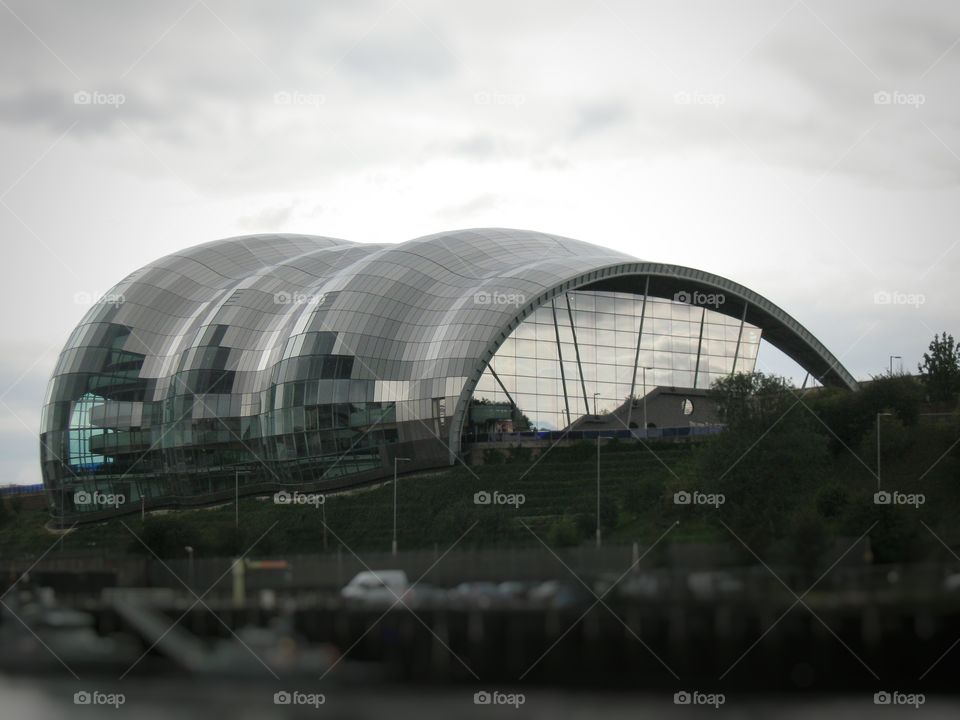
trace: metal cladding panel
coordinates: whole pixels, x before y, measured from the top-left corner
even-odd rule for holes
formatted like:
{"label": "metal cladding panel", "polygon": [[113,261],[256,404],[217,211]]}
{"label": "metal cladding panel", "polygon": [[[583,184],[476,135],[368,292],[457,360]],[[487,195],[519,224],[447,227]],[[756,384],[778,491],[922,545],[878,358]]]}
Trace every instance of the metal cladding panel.
{"label": "metal cladding panel", "polygon": [[[727,292],[729,303],[718,311],[739,317],[746,302],[749,322],[765,329],[765,336],[824,381],[856,387],[852,378],[811,334],[771,302],[729,280],[687,268],[644,262],[612,250],[551,234],[489,227],[440,233],[397,244],[360,244],[332,238],[285,234],[242,236],[203,244],[161,258],[127,276],[90,309],[66,343],[50,383],[41,432],[42,465],[48,486],[82,482],[105,471],[107,446],[119,443],[146,456],[118,475],[173,476],[199,459],[183,457],[182,448],[229,447],[233,436],[254,458],[280,462],[344,452],[336,427],[365,428],[386,405],[392,421],[416,424],[416,436],[439,435],[455,452],[465,407],[488,359],[523,319],[554,297],[577,287],[642,292],[645,279],[651,278],[650,294],[668,297],[680,290]],[[322,448],[305,449],[299,436],[313,422],[328,422],[330,438]],[[241,454],[201,458],[212,468],[242,462]],[[190,494],[171,479],[164,492]],[[319,421],[303,411],[321,405]],[[442,427],[434,413],[443,407]]]}

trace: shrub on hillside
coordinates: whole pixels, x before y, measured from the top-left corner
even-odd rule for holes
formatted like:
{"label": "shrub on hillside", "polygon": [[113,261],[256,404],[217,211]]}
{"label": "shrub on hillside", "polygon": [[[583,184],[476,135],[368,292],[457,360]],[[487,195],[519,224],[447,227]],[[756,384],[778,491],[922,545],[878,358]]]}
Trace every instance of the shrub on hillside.
{"label": "shrub on hillside", "polygon": [[504,455],[498,450],[493,448],[488,448],[483,450],[483,463],[486,465],[496,465],[505,463]]}
{"label": "shrub on hillside", "polygon": [[581,541],[582,537],[576,523],[570,518],[565,516],[552,523],[547,534],[547,542],[552,547],[570,547],[578,545]]}

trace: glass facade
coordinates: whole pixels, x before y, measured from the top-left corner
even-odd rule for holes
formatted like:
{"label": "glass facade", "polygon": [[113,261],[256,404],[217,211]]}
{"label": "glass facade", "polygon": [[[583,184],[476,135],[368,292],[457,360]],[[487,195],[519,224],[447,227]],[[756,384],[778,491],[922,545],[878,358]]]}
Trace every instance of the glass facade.
{"label": "glass facade", "polygon": [[610,413],[624,403],[631,394],[636,398],[657,386],[707,389],[714,380],[734,371],[734,360],[738,372],[753,372],[761,336],[760,329],[745,322],[741,333],[741,320],[699,306],[658,298],[618,292],[574,291],[558,296],[532,313],[503,343],[478,383],[474,395],[475,400],[515,404],[538,430],[561,430],[584,415]]}
{"label": "glass facade", "polygon": [[[53,514],[65,521],[98,518],[105,510],[88,499],[99,494],[123,495],[130,504],[159,507],[231,499],[236,487],[256,491],[287,485],[339,487],[388,475],[396,455],[411,459],[405,470],[442,466],[452,461],[471,422],[504,423],[504,387],[535,427],[562,428],[585,413],[615,409],[629,395],[640,334],[639,368],[648,367],[645,384],[702,388],[732,369],[752,370],[763,322],[766,335],[806,362],[822,363],[828,373],[845,370],[789,316],[746,288],[696,270],[641,261],[615,251],[555,235],[507,229],[478,229],[442,233],[388,246],[301,235],[255,235],[206,243],[163,257],[127,276],[87,312],[66,343],[49,384],[41,419],[41,466]],[[727,304],[715,310],[663,299],[678,293],[717,291],[727,292]],[[636,371],[634,395],[642,394],[643,370]],[[738,347],[741,318],[749,319]]]}

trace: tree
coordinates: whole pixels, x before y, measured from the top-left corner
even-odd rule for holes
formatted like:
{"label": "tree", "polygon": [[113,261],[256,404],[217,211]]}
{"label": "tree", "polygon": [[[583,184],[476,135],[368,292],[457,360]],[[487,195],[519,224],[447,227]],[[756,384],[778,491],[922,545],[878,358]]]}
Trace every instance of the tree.
{"label": "tree", "polygon": [[935,336],[928,348],[928,352],[924,353],[923,360],[918,366],[923,381],[926,387],[929,399],[933,401],[948,401],[954,398],[960,390],[960,343],[955,342],[954,337],[944,331],[939,337]]}
{"label": "tree", "polygon": [[805,508],[798,511],[793,517],[788,539],[789,558],[812,579],[814,572],[819,566],[824,555],[830,547],[832,538],[821,515],[809,508]]}
{"label": "tree", "polygon": [[791,517],[800,509],[808,505],[828,469],[830,457],[827,436],[819,422],[800,404],[789,386],[782,378],[755,373],[722,378],[713,384],[711,395],[715,398],[720,416],[727,423],[727,431],[711,439],[698,454],[698,485],[703,491],[721,493],[725,497],[724,518],[748,546],[761,553],[789,529]]}
{"label": "tree", "polygon": [[[858,392],[837,388],[823,388],[803,401],[821,419],[830,437],[830,446],[835,453],[842,454],[869,441],[875,443],[878,413],[889,413],[894,415],[903,426],[913,426],[917,421],[924,396],[923,385],[913,376],[884,374],[862,384]],[[871,457],[871,451],[861,457]]]}
{"label": "tree", "polygon": [[721,378],[713,383],[710,394],[716,405],[718,416],[732,429],[742,429],[756,425],[768,426],[797,402],[786,379],[758,372],[756,373],[741,373]]}

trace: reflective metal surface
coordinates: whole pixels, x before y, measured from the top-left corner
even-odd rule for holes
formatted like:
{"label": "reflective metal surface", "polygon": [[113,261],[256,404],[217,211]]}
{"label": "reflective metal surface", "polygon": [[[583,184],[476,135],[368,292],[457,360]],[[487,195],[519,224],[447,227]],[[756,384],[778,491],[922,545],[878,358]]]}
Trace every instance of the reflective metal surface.
{"label": "reflective metal surface", "polygon": [[[373,477],[390,467],[395,454],[413,459],[409,469],[444,464],[457,452],[468,405],[479,381],[479,398],[495,398],[499,388],[484,374],[489,361],[523,412],[542,428],[563,427],[589,410],[609,410],[648,384],[703,386],[732,369],[752,370],[761,324],[828,381],[848,382],[846,372],[798,323],[763,298],[727,280],[684,267],[645,263],[608,249],[561,237],[519,230],[485,229],[442,233],[391,246],[300,235],[255,235],[215,241],[163,257],[126,277],[86,314],[67,342],[50,382],[41,421],[41,463],[53,513],[65,519],[92,519],[112,512],[230,497],[241,489]],[[650,298],[643,312],[643,289],[669,300]]]}

